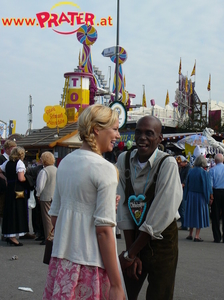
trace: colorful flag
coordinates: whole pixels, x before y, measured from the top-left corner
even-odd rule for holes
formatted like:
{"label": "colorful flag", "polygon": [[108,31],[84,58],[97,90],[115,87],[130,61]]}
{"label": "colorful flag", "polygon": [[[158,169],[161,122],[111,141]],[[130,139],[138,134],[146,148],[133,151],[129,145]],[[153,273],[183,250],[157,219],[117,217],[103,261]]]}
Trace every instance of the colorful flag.
{"label": "colorful flag", "polygon": [[188,93],[188,80],[186,76],[185,85],[185,92]]}
{"label": "colorful flag", "polygon": [[190,95],[194,94],[193,93],[192,81],[190,79]]}
{"label": "colorful flag", "polygon": [[10,120],[9,123],[9,135],[14,134],[15,134],[16,130],[16,120]]}
{"label": "colorful flag", "polygon": [[209,80],[207,88],[208,91],[212,90],[211,89],[211,73],[209,76]]}
{"label": "colorful flag", "polygon": [[169,94],[167,89],[167,92],[166,99],[165,106],[169,104]]}
{"label": "colorful flag", "polygon": [[180,58],[179,71],[179,75],[181,75],[181,58]]}
{"label": "colorful flag", "polygon": [[145,86],[143,84],[143,94],[142,105],[143,107],[147,107],[146,100],[145,90]]}
{"label": "colorful flag", "polygon": [[196,67],[196,60],[192,71],[191,76],[195,75]]}
{"label": "colorful flag", "polygon": [[193,155],[194,151],[194,149],[197,147],[195,146],[191,146],[190,144],[186,143],[185,144],[185,155],[190,157],[191,156]]}

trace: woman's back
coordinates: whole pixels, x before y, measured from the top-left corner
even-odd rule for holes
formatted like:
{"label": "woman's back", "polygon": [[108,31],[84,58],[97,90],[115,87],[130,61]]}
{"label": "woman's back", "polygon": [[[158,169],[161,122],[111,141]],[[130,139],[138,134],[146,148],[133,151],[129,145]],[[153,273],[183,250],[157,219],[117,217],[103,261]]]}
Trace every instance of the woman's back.
{"label": "woman's back", "polygon": [[116,171],[113,165],[107,161],[102,157],[92,152],[84,150],[76,150],[64,158],[61,162],[58,169],[57,178],[57,184],[58,190],[60,194],[62,207],[67,205],[72,208],[85,205],[86,206],[91,205],[96,202],[97,192],[100,188],[103,188],[107,185],[112,185],[116,186],[117,183],[116,178],[114,175]]}
{"label": "woman's back", "polygon": [[187,187],[189,191],[194,192],[202,193],[203,191],[203,185],[204,179],[206,175],[205,173],[206,171],[199,167],[195,167],[189,171],[188,178],[188,183]]}
{"label": "woman's back", "polygon": [[17,162],[12,161],[8,161],[6,165],[5,172],[7,179],[7,181],[15,180],[17,177],[16,170],[16,166]]}
{"label": "woman's back", "polygon": [[115,167],[99,155],[93,152],[85,150],[76,150],[64,158],[59,165],[57,173],[56,189],[50,211],[50,215],[58,215],[55,231],[54,246],[52,256],[69,259],[74,262],[82,264],[89,264],[103,267],[102,260],[99,251],[95,230],[96,225],[116,226],[116,221],[115,206],[117,179]]}

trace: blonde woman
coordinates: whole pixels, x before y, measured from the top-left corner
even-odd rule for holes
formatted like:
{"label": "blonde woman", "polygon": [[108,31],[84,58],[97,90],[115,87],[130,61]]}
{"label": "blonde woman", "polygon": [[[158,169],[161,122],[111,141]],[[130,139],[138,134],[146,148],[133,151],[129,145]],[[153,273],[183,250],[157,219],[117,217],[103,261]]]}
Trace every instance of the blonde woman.
{"label": "blonde woman", "polygon": [[[36,195],[38,200],[39,200],[44,231],[45,238],[47,238],[53,227],[51,221],[50,215],[48,213],[50,209],[53,196],[55,188],[56,180],[56,176],[57,168],[54,166],[55,162],[55,158],[54,156],[51,152],[47,151],[42,153],[41,157],[42,165],[43,163],[43,168],[39,173],[37,177],[36,186]],[[41,245],[45,245],[45,240],[40,243]],[[52,232],[50,240],[51,239],[53,239],[53,234]]]}
{"label": "blonde woman", "polygon": [[118,114],[108,107],[100,105],[92,105],[84,110],[78,120],[78,128],[80,137],[83,142],[81,148],[66,156],[61,162],[58,169],[55,192],[51,208],[49,213],[55,226],[55,234],[52,254],[43,299],[96,299],[124,300],[125,296],[122,286],[122,277],[119,267],[116,250],[115,228],[116,224],[116,202],[117,174],[115,166],[102,157],[102,153],[113,150],[116,140],[120,138]]}
{"label": "blonde woman", "polygon": [[[9,160],[0,166],[0,173],[4,172],[7,179],[7,188],[5,198],[6,199],[4,207],[3,220],[2,233],[6,239],[7,243],[11,245],[18,246],[22,246],[24,245],[17,240],[16,235],[22,236],[29,232],[28,223],[27,197],[27,190],[25,174],[26,167],[23,161],[25,157],[25,149],[21,147],[14,147],[9,156]],[[15,192],[21,192],[19,198]]]}

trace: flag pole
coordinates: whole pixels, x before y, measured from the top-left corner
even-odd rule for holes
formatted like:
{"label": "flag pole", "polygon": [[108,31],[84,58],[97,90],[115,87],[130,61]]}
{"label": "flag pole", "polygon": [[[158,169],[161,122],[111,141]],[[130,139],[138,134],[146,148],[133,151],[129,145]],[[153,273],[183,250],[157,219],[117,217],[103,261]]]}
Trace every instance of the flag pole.
{"label": "flag pole", "polygon": [[119,95],[119,5],[120,7],[119,3],[119,0],[117,0],[117,28],[116,45],[116,84],[115,97],[115,101],[118,101]]}
{"label": "flag pole", "polygon": [[181,72],[182,66],[181,58],[180,56],[179,70],[178,74],[179,72],[179,100],[180,110],[180,114],[181,114],[183,98],[182,87],[182,70]]}
{"label": "flag pole", "polygon": [[187,74],[185,78],[185,84],[184,88],[185,94],[185,98],[183,110],[183,114],[184,118],[186,117],[186,113],[188,110],[189,105],[188,100],[187,94],[188,92],[188,71]]}
{"label": "flag pole", "polygon": [[210,100],[211,102],[211,73],[209,79],[210,77],[210,89],[209,94]]}
{"label": "flag pole", "polygon": [[209,92],[209,97],[208,101],[209,105],[208,106],[208,110],[211,110],[211,74],[209,74],[209,79],[207,87],[207,89]]}
{"label": "flag pole", "polygon": [[195,87],[196,81],[196,58],[195,60],[195,68],[194,81],[195,84],[194,85]]}
{"label": "flag pole", "polygon": [[189,91],[190,93],[189,89],[189,85],[188,72],[187,73],[187,90],[188,88],[187,95],[187,109],[186,113],[188,116],[189,112],[190,102],[190,98],[189,93],[190,95]]}

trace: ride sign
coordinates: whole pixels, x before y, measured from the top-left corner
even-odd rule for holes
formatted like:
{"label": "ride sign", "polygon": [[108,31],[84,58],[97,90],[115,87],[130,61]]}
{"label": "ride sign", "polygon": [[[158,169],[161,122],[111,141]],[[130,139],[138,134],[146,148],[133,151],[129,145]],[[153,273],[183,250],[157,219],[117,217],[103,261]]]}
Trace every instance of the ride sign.
{"label": "ride sign", "polygon": [[52,128],[57,128],[55,127],[63,128],[67,123],[67,117],[65,113],[65,109],[59,105],[54,105],[56,106],[46,106],[45,108],[45,112],[43,116],[43,120],[47,123],[47,127]]}

